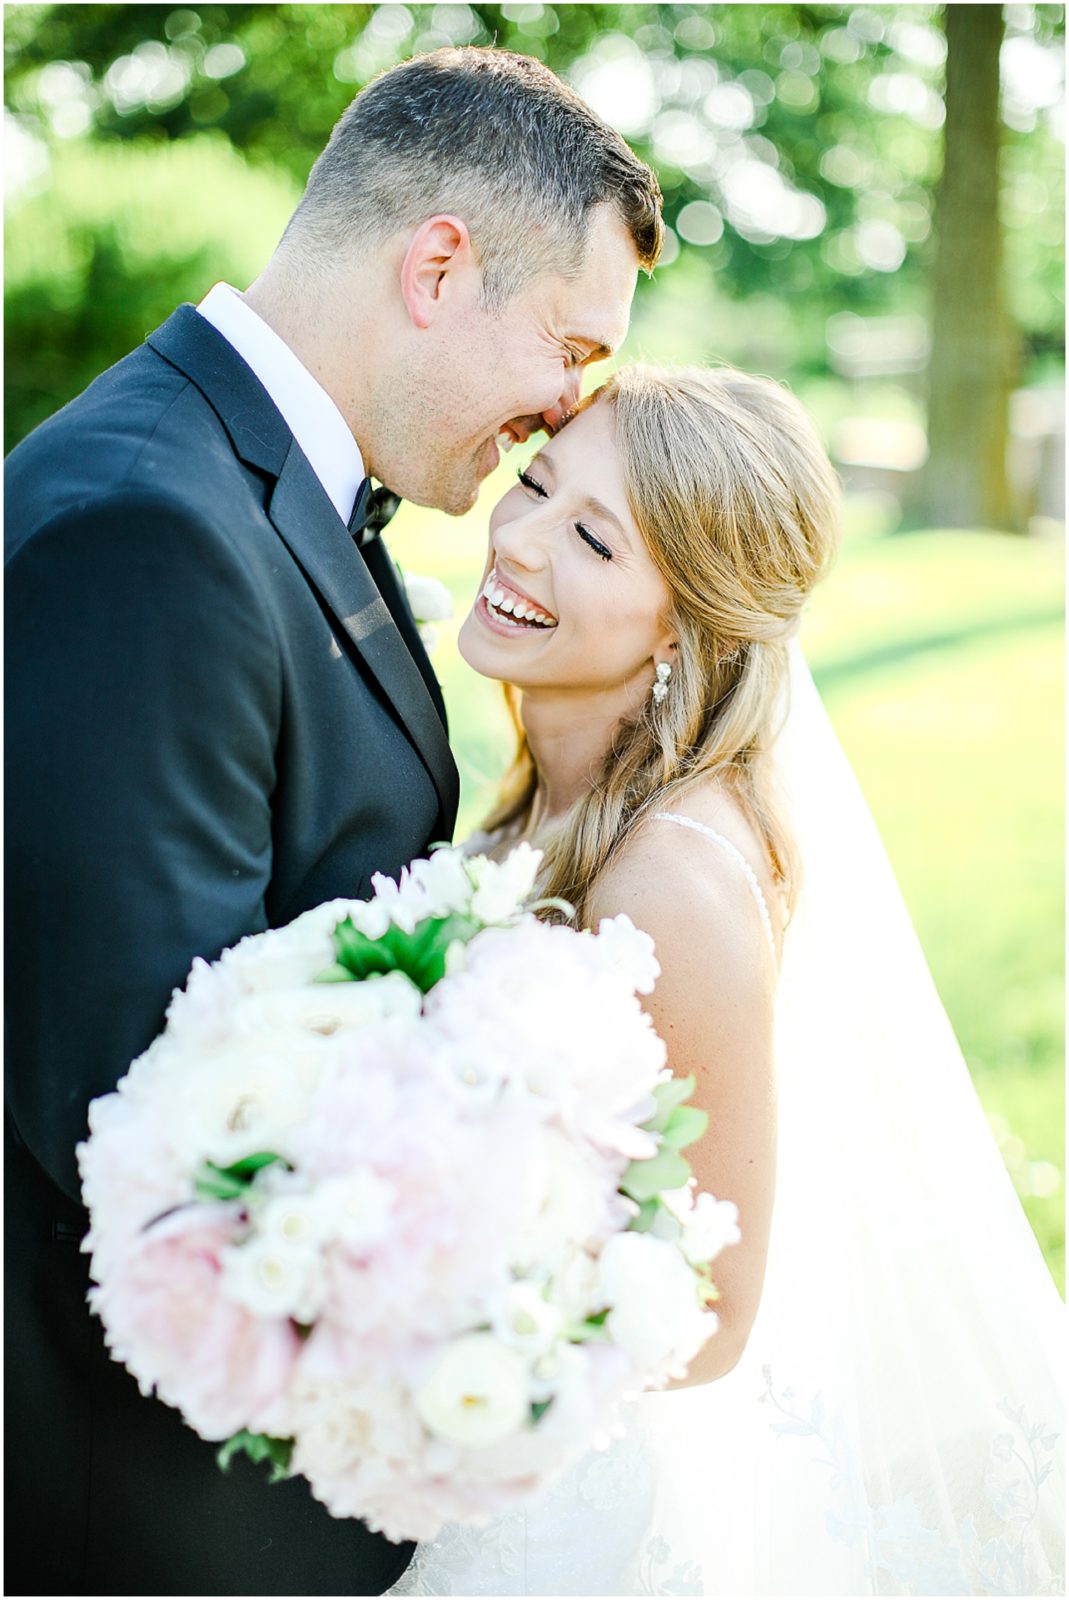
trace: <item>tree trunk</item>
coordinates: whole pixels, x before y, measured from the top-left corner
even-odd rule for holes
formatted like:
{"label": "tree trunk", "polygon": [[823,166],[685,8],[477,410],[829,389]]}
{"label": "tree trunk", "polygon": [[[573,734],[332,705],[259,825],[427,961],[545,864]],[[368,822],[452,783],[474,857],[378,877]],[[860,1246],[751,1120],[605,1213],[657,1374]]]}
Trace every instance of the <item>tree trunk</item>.
{"label": "tree trunk", "polygon": [[1003,290],[999,209],[999,58],[1004,29],[1002,5],[948,3],[943,9],[948,43],[944,171],[936,194],[935,219],[936,247],[932,312],[932,344],[928,380],[929,457],[922,479],[920,513],[929,522],[943,526],[1009,528],[1013,521],[1007,475],[1008,418],[1013,349]]}

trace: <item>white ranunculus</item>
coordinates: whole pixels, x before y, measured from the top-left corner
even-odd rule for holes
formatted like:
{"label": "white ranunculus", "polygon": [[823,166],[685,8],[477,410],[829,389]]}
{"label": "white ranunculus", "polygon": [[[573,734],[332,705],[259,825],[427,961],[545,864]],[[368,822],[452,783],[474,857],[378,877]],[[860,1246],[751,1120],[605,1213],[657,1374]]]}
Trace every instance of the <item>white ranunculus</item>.
{"label": "white ranunculus", "polygon": [[468,864],[476,886],[471,903],[472,913],[478,920],[491,925],[506,921],[520,910],[531,895],[543,853],[524,842],[514,847],[503,861],[497,862],[482,856],[470,857]]}
{"label": "white ranunculus", "polygon": [[284,1242],[277,1237],[254,1237],[245,1243],[227,1247],[222,1253],[221,1287],[224,1294],[260,1317],[291,1317],[302,1323],[312,1323],[321,1311],[326,1289],[326,1280],[318,1245],[310,1241]]}
{"label": "white ranunculus", "polygon": [[510,1285],[503,1295],[492,1319],[493,1331],[503,1343],[529,1357],[540,1356],[550,1349],[561,1329],[563,1320],[560,1308],[548,1301],[540,1284],[527,1280],[519,1280]]}
{"label": "white ranunculus", "polygon": [[181,1079],[168,1089],[167,1136],[178,1156],[195,1168],[205,1158],[223,1166],[264,1150],[286,1155],[293,1129],[306,1120],[312,1099],[332,1054],[318,1041],[288,1040],[269,1044],[263,1039],[243,1039],[209,1055],[188,1057]]}
{"label": "white ranunculus", "polygon": [[588,1251],[575,1249],[552,1279],[551,1298],[569,1323],[580,1323],[601,1308],[598,1265]]}
{"label": "white ranunculus", "polygon": [[463,1445],[482,1446],[500,1441],[522,1426],[529,1416],[530,1396],[526,1361],[491,1333],[476,1333],[462,1336],[448,1344],[428,1376],[412,1396],[417,1413],[431,1434]]}
{"label": "white ranunculus", "polygon": [[409,605],[418,624],[448,620],[454,615],[452,597],[444,583],[432,576],[404,573],[404,584]]}
{"label": "white ranunculus", "polygon": [[633,989],[642,994],[651,994],[661,970],[655,955],[655,943],[649,935],[636,927],[626,914],[621,913],[612,918],[603,918],[598,925],[597,940],[603,951],[621,971]]}
{"label": "white ranunculus", "polygon": [[739,1242],[742,1235],[738,1223],[738,1209],[734,1202],[717,1200],[709,1193],[700,1193],[697,1198],[693,1210],[685,1223],[680,1246],[687,1260],[693,1264],[710,1262],[726,1247]]}
{"label": "white ranunculus", "polygon": [[716,1327],[715,1315],[699,1310],[695,1275],[675,1245],[642,1233],[626,1232],[610,1238],[600,1257],[600,1286],[605,1303],[611,1308],[605,1325],[611,1337],[640,1371],[653,1372],[668,1366],[676,1368],[689,1362]]}
{"label": "white ranunculus", "polygon": [[316,1038],[330,1038],[362,1029],[372,1023],[394,1017],[414,1019],[420,1015],[421,992],[403,973],[395,972],[358,981],[309,984],[301,988],[253,995],[237,1003],[232,1013],[233,1032],[237,1037],[280,1036],[295,1033]]}

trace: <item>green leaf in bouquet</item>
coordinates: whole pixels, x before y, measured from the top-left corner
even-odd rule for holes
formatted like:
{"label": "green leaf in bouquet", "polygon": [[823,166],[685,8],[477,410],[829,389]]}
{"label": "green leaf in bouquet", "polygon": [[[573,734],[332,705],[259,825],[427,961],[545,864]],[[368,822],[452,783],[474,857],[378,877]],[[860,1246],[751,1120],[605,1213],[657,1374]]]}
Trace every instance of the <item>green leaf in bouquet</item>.
{"label": "green leaf in bouquet", "polygon": [[532,1403],[530,1407],[530,1420],[532,1425],[536,1425],[552,1404],[552,1399]]}
{"label": "green leaf in bouquet", "polygon": [[257,1172],[275,1163],[287,1164],[277,1152],[261,1151],[249,1155],[218,1170],[240,1177],[251,1180]]}
{"label": "green leaf in bouquet", "polygon": [[398,963],[388,942],[389,932],[380,939],[372,939],[358,930],[348,917],[335,926],[332,936],[338,965],[344,968],[353,978],[360,979],[375,975],[382,975],[397,970]]}
{"label": "green leaf in bouquet", "polygon": [[638,1215],[630,1222],[628,1231],[643,1232],[651,1231],[659,1212],[663,1209],[659,1198],[653,1198],[639,1203]]}
{"label": "green leaf in bouquet", "polygon": [[609,1314],[609,1307],[587,1318],[583,1322],[569,1325],[564,1330],[564,1338],[573,1343],[580,1343],[595,1340],[608,1340],[610,1336],[605,1325]]}
{"label": "green leaf in bouquet", "polygon": [[662,1145],[677,1150],[687,1147],[702,1137],[707,1130],[709,1119],[708,1113],[695,1107],[685,1105],[676,1107],[671,1113],[661,1133]]}
{"label": "green leaf in bouquet", "polygon": [[630,1163],[621,1180],[620,1189],[640,1204],[657,1196],[664,1191],[679,1188],[686,1184],[691,1174],[689,1163],[675,1151],[663,1146],[653,1157]]}
{"label": "green leaf in bouquet", "polygon": [[194,1187],[198,1198],[208,1200],[234,1200],[243,1196],[258,1172],[275,1163],[288,1165],[280,1155],[274,1152],[263,1151],[251,1154],[223,1168],[209,1160],[205,1160],[195,1178]]}
{"label": "green leaf in bouquet", "polygon": [[445,917],[427,918],[419,922],[411,934],[394,924],[378,939],[371,939],[359,932],[348,919],[338,925],[334,932],[335,948],[339,966],[354,978],[361,979],[396,971],[402,972],[426,994],[445,974],[447,950],[456,942],[466,943],[482,930],[482,923],[460,914],[452,914]]}
{"label": "green leaf in bouquet", "polygon": [[244,1430],[236,1433],[221,1446],[216,1457],[218,1466],[223,1472],[227,1471],[234,1456],[244,1454],[255,1463],[268,1460],[272,1465],[271,1483],[282,1481],[290,1477],[290,1465],[294,1441],[289,1438],[277,1438]]}
{"label": "green leaf in bouquet", "polygon": [[443,918],[430,918],[419,924],[411,935],[404,934],[402,930],[392,928],[386,938],[393,934],[400,936],[395,942],[399,967],[425,994],[445,976],[447,950],[456,942],[466,943],[482,930],[482,924],[459,913]]}
{"label": "green leaf in bouquet", "polygon": [[655,1086],[653,1093],[657,1108],[654,1117],[643,1125],[646,1130],[659,1133],[663,1132],[673,1112],[695,1092],[696,1080],[692,1075],[685,1078],[672,1078]]}
{"label": "green leaf in bouquet", "polygon": [[248,1186],[247,1181],[217,1167],[209,1161],[205,1161],[194,1179],[194,1192],[198,1199],[209,1201],[227,1201],[237,1199],[243,1196]]}

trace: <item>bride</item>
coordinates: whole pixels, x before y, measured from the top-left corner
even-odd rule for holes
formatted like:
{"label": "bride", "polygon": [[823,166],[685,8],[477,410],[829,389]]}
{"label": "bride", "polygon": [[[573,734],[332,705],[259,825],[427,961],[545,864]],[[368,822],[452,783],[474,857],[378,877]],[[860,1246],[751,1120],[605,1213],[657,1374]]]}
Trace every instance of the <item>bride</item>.
{"label": "bride", "polygon": [[1062,1307],[988,1131],[874,828],[793,640],[805,598],[833,557],[838,504],[833,472],[803,412],[779,385],[731,371],[628,369],[617,375],[541,451],[492,513],[485,583],[459,635],[466,661],[506,685],[520,742],[482,846],[503,853],[524,838],[544,849],[542,892],[570,901],[582,926],[622,911],[654,936],[663,973],[648,1006],[678,1075],[695,1074],[710,1131],[690,1155],[700,1186],[737,1203],[742,1240],[717,1259],[720,1327],[680,1386],[635,1403],[622,1436],[569,1470],[539,1502],[480,1529],[450,1528],[419,1552],[392,1594],[960,1595],[1062,1593]]}

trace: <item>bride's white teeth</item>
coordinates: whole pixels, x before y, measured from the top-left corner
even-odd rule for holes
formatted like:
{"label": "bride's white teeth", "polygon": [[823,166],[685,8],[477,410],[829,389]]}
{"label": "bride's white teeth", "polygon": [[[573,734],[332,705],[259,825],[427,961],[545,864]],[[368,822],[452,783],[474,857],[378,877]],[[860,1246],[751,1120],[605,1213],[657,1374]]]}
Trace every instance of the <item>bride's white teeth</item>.
{"label": "bride's white teeth", "polygon": [[524,619],[528,614],[528,609],[522,601],[513,605],[513,615],[519,620]]}
{"label": "bride's white teeth", "polygon": [[516,441],[512,435],[503,430],[498,433],[495,437],[495,441],[500,452],[506,454],[512,449]]}
{"label": "bride's white teeth", "polygon": [[491,597],[492,603],[495,607],[500,607],[505,596],[505,590],[496,587]]}
{"label": "bride's white teeth", "polygon": [[498,609],[508,614],[512,614],[514,610],[514,603],[507,595],[500,603]]}

